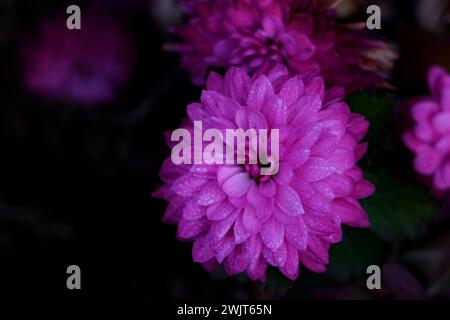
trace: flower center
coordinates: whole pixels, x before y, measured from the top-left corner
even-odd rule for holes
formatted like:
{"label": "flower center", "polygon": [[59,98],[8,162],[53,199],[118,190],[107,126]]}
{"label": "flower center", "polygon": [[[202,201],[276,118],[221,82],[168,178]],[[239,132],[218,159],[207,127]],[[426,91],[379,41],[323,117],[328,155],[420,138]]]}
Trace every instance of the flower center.
{"label": "flower center", "polygon": [[257,184],[265,182],[269,180],[271,176],[267,175],[261,175],[261,168],[270,167],[270,163],[266,165],[260,164],[250,164],[246,163],[244,167],[245,167],[245,171],[249,174],[250,177],[254,179]]}

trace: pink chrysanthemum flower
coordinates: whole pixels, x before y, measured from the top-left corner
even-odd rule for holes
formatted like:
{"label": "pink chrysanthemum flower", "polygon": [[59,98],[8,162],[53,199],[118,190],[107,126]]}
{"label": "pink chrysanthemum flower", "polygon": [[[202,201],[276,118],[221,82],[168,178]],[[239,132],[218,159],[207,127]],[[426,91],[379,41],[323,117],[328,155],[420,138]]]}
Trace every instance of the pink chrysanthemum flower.
{"label": "pink chrysanthemum flower", "polygon": [[182,42],[168,47],[182,54],[182,64],[192,75],[194,83],[202,84],[208,68],[228,68],[232,66],[244,67],[250,73],[268,62],[278,62],[286,64],[296,73],[302,73],[319,68],[328,85],[344,87],[350,92],[356,89],[377,87],[384,84],[385,77],[381,72],[391,67],[395,55],[387,47],[385,43],[367,38],[364,34],[365,23],[346,25],[336,23],[334,8],[339,1],[307,0],[220,0],[210,1],[192,0],[183,2],[190,18],[187,24],[176,30]]}
{"label": "pink chrysanthemum flower", "polygon": [[231,68],[223,78],[212,71],[208,77],[207,88],[202,94],[200,103],[194,103],[188,106],[188,117],[182,126],[192,131],[194,121],[203,121],[203,128],[234,129],[279,129],[280,135],[279,172],[275,175],[261,177],[255,165],[226,165],[189,164],[175,165],[169,157],[164,163],[160,174],[164,184],[153,195],[170,202],[164,216],[164,221],[178,224],[178,240],[193,241],[193,260],[202,264],[209,270],[222,264],[229,276],[245,271],[251,279],[264,280],[267,266],[271,265],[278,268],[290,279],[295,279],[299,272],[299,263],[316,272],[324,272],[327,266],[329,245],[341,241],[341,224],[357,227],[367,227],[369,223],[366,215],[358,200],[372,194],[375,188],[363,178],[363,173],[355,164],[366,152],[366,144],[360,142],[368,128],[368,122],[360,115],[351,113],[348,106],[342,100],[344,90],[337,88],[325,91],[322,77],[312,76],[303,79],[299,76],[290,77],[287,68],[279,64],[262,74],[258,71],[251,79],[243,69]]}
{"label": "pink chrysanthemum flower", "polygon": [[134,63],[134,50],[129,35],[117,25],[117,23],[104,16],[90,14],[82,16],[81,25],[81,30],[69,30],[66,26],[66,17],[59,17],[42,22],[36,39],[28,39],[23,46],[22,58],[24,85],[29,90],[56,100],[91,105],[110,102],[115,98],[117,90],[126,83],[131,73]]}
{"label": "pink chrysanthemum flower", "polygon": [[429,70],[428,81],[432,95],[426,98],[420,99],[413,104],[411,111],[415,126],[404,134],[404,143],[416,154],[414,166],[417,172],[423,175],[432,177],[433,185],[437,190],[442,191],[450,190],[450,75],[442,69],[438,67],[433,67]]}

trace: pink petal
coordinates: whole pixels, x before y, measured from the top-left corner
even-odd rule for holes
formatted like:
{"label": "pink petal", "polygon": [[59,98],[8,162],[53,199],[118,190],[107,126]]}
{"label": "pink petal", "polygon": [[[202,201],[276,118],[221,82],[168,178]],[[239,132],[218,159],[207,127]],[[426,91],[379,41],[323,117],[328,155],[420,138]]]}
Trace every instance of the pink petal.
{"label": "pink petal", "polygon": [[314,272],[321,273],[325,272],[326,270],[326,264],[325,264],[318,259],[311,253],[307,251],[303,251],[299,253],[299,257],[302,264],[310,270]]}
{"label": "pink petal", "polygon": [[328,160],[333,166],[338,173],[343,173],[348,170],[352,168],[355,165],[356,161],[355,155],[354,151],[349,150],[341,148],[337,148],[339,149],[336,149],[333,155],[328,158]]}
{"label": "pink petal", "polygon": [[446,73],[445,73],[444,69],[438,66],[433,66],[429,69],[428,74],[428,84],[433,93],[438,92],[440,91],[441,85],[440,80],[441,82],[442,77],[444,77]]}
{"label": "pink petal", "polygon": [[182,209],[181,209],[183,204],[181,202],[172,200],[174,201],[170,202],[164,213],[163,219],[162,220],[167,223],[178,224],[182,217]]}
{"label": "pink petal", "polygon": [[261,110],[268,100],[268,99],[274,95],[274,91],[272,85],[269,80],[265,75],[261,75],[252,84],[250,90],[247,102],[247,106],[257,110]]}
{"label": "pink petal", "polygon": [[422,148],[423,143],[421,140],[417,139],[417,138],[411,131],[407,131],[409,132],[404,133],[403,137],[403,141],[410,150],[418,152],[416,151],[418,151],[421,146]]}
{"label": "pink petal", "polygon": [[321,101],[323,99],[325,92],[325,86],[323,78],[319,77],[316,77],[306,85],[305,90],[305,95],[310,96],[317,95],[321,97]]}
{"label": "pink petal", "polygon": [[218,169],[217,174],[217,180],[219,184],[219,185],[223,185],[224,182],[231,177],[237,174],[242,172],[244,170],[240,167],[238,166],[233,166],[229,165],[231,166],[223,166]]}
{"label": "pink petal", "polygon": [[432,101],[421,101],[414,104],[415,105],[411,108],[411,112],[413,117],[416,121],[420,122],[428,120],[431,116],[439,110],[439,105]]}
{"label": "pink petal", "polygon": [[366,198],[372,195],[375,191],[375,186],[371,183],[370,182],[365,180],[362,180],[358,182],[355,187],[355,191],[353,195],[356,199],[361,199]]}
{"label": "pink petal", "polygon": [[224,89],[225,93],[230,97],[234,99],[239,102],[242,106],[246,104],[248,93],[250,88],[251,82],[250,78],[246,72],[239,68],[232,67],[228,71],[225,76]]}
{"label": "pink petal", "polygon": [[270,250],[267,246],[263,246],[262,249],[262,255],[269,265],[276,267],[278,266],[277,262],[275,260],[273,255],[273,251]]}
{"label": "pink petal", "polygon": [[227,217],[232,213],[235,211],[235,207],[227,200],[224,200],[224,201],[216,203],[208,207],[206,211],[206,215],[209,220],[214,221],[218,221],[223,219]]}
{"label": "pink petal", "polygon": [[312,184],[305,181],[297,181],[293,186],[300,196],[302,200],[303,206],[316,211],[324,213],[328,213],[330,210],[330,199],[320,192],[315,189]]}
{"label": "pink petal", "polygon": [[341,219],[342,223],[352,227],[358,227],[365,228],[369,226],[368,218],[364,211],[360,205],[356,200],[350,199],[337,199],[333,201],[332,206],[334,211],[337,212]]}
{"label": "pink petal", "polygon": [[292,280],[294,280],[298,277],[299,271],[299,263],[297,250],[293,247],[289,245],[287,245],[287,257],[285,263],[281,269],[282,273],[287,277]]}
{"label": "pink petal", "polygon": [[293,150],[289,151],[289,152],[286,156],[286,160],[290,165],[293,169],[297,168],[301,166],[306,162],[310,155],[310,151],[309,149],[299,148],[294,148]]}
{"label": "pink petal", "polygon": [[284,225],[272,216],[271,218],[262,225],[261,232],[261,237],[264,243],[270,250],[275,251],[280,248],[284,241]]}
{"label": "pink petal", "polygon": [[310,157],[307,161],[301,168],[297,169],[298,174],[298,178],[311,182],[318,181],[326,178],[335,172],[336,170],[335,166],[331,162],[321,158],[315,157]]}
{"label": "pink petal", "polygon": [[245,173],[240,173],[233,176],[227,180],[226,181],[223,185],[223,190],[228,196],[238,198],[246,194],[252,185],[254,184],[254,180],[251,179],[248,174],[244,172]]}
{"label": "pink petal", "polygon": [[319,96],[303,96],[296,102],[292,106],[295,111],[293,114],[292,125],[296,127],[302,125],[311,121],[315,121],[318,117],[318,113],[322,106],[321,100]]}
{"label": "pink petal", "polygon": [[223,79],[220,75],[213,71],[211,72],[210,72],[207,79],[206,86],[207,90],[222,92],[223,90]]}
{"label": "pink petal", "polygon": [[286,243],[283,243],[279,249],[277,251],[273,252],[273,258],[276,265],[280,267],[284,265],[286,261],[287,257],[287,248]]}
{"label": "pink petal", "polygon": [[203,91],[202,93],[201,100],[205,108],[205,110],[209,116],[228,119],[229,120],[234,120],[235,113],[240,107],[236,101],[226,97],[214,91]]}
{"label": "pink petal", "polygon": [[298,79],[297,77],[293,77],[284,83],[279,94],[279,96],[283,99],[285,103],[288,107],[292,105],[298,99],[300,95],[304,95],[303,94],[304,89],[303,82]]}
{"label": "pink petal", "polygon": [[271,96],[268,100],[264,108],[263,108],[265,116],[266,116],[269,123],[272,127],[278,127],[286,124],[287,120],[287,107],[285,103],[281,97],[277,96]]}
{"label": "pink petal", "polygon": [[357,162],[361,160],[363,158],[367,151],[368,147],[368,143],[360,143],[355,149],[355,161]]}
{"label": "pink petal", "polygon": [[256,214],[256,210],[252,207],[251,206],[247,206],[244,210],[242,214],[242,221],[244,226],[248,232],[253,233],[251,234],[256,233],[260,231],[260,222]]}
{"label": "pink petal", "polygon": [[202,263],[202,265],[205,269],[207,272],[211,272],[215,270],[219,267],[219,264],[215,258],[213,258],[208,261],[204,263]]}
{"label": "pink petal", "polygon": [[259,187],[261,194],[266,197],[270,198],[274,196],[276,194],[277,190],[275,182],[274,182],[270,179],[265,182],[260,184]]}
{"label": "pink petal", "polygon": [[303,149],[308,149],[312,147],[317,141],[319,138],[323,130],[323,127],[321,123],[310,123],[308,124],[303,126],[298,130],[297,135],[299,138],[297,144],[296,142],[296,147]]}
{"label": "pink petal", "polygon": [[438,133],[443,134],[450,132],[450,112],[442,112],[444,113],[437,114],[432,120],[433,127],[437,130]]}
{"label": "pink petal", "polygon": [[295,222],[292,224],[286,225],[286,238],[289,242],[292,245],[299,250],[304,250],[307,248],[308,240],[308,233],[305,222],[304,221],[302,217],[296,217]]}
{"label": "pink petal", "polygon": [[224,193],[221,188],[220,188],[216,182],[210,182],[202,188],[201,192],[198,194],[197,203],[198,204],[202,206],[208,206],[218,202],[222,200],[226,197]]}
{"label": "pink petal", "polygon": [[257,208],[256,212],[257,218],[260,220],[258,221],[264,222],[268,219],[269,219],[273,212],[272,211],[271,205],[269,206],[264,207],[260,208]]}
{"label": "pink petal", "polygon": [[294,189],[289,186],[278,186],[278,190],[276,198],[276,202],[281,209],[287,214],[293,216],[299,215],[304,213],[302,202],[298,194]]}
{"label": "pink petal", "polygon": [[248,267],[247,272],[248,276],[253,280],[264,280],[267,267],[267,264],[261,256],[256,263],[252,264]]}
{"label": "pink petal", "polygon": [[204,263],[208,261],[214,257],[214,255],[210,247],[209,242],[209,237],[206,235],[196,239],[193,245],[192,253],[193,261],[199,263]]}
{"label": "pink petal", "polygon": [[194,220],[194,221],[182,219],[179,224],[178,227],[177,234],[177,238],[181,240],[190,240],[196,237],[208,228],[208,223],[206,219]]}
{"label": "pink petal", "polygon": [[242,209],[246,207],[248,203],[246,195],[243,196],[238,198],[230,197],[229,196],[228,200],[235,208]]}
{"label": "pink petal", "polygon": [[262,247],[262,241],[259,235],[257,234],[256,234],[252,236],[244,243],[246,254],[250,263],[251,264],[255,264],[258,260],[259,259]]}
{"label": "pink petal", "polygon": [[283,185],[285,186],[289,185],[294,175],[293,171],[289,164],[283,163],[281,163],[279,172],[275,175],[274,179],[279,185]]}
{"label": "pink petal", "polygon": [[235,224],[234,225],[234,231],[235,243],[238,244],[245,242],[251,235],[251,234],[245,227],[243,221],[243,214],[241,213],[236,220]]}
{"label": "pink petal", "polygon": [[219,241],[226,235],[233,225],[237,217],[237,211],[226,218],[222,220],[213,222],[211,225],[210,233],[211,237],[211,241],[214,243]]}
{"label": "pink petal", "polygon": [[190,202],[186,204],[186,205],[183,209],[183,218],[189,220],[196,220],[202,218],[205,214],[206,210],[205,207],[204,207],[197,205],[193,202]]}
{"label": "pink petal", "polygon": [[264,207],[268,205],[268,201],[267,198],[262,195],[258,186],[259,185],[254,184],[252,186],[247,194],[247,199],[250,204],[254,207],[256,208],[260,208]]}
{"label": "pink petal", "polygon": [[208,181],[208,179],[202,178],[197,177],[193,175],[188,174],[182,176],[175,181],[172,186],[172,190],[179,195],[185,197],[191,197],[198,193],[198,192]]}
{"label": "pink petal", "polygon": [[190,120],[195,121],[201,121],[207,117],[205,110],[203,108],[203,104],[199,103],[192,103],[187,106],[187,113]]}
{"label": "pink petal", "polygon": [[325,215],[323,216],[319,215],[315,215],[309,214],[311,215],[304,215],[303,218],[305,222],[307,229],[311,232],[315,234],[319,234],[324,235],[333,234],[339,231],[341,227],[340,222],[341,222],[339,217],[335,215]]}
{"label": "pink petal", "polygon": [[433,179],[434,185],[437,189],[442,191],[447,190],[450,188],[450,162],[447,162],[447,163],[440,167],[437,171]]}
{"label": "pink petal", "polygon": [[249,127],[247,128],[258,129],[267,129],[269,128],[265,117],[261,112],[257,111],[250,110],[248,113],[248,123]]}
{"label": "pink petal", "polygon": [[211,243],[211,248],[213,251],[216,258],[219,263],[222,263],[225,258],[232,252],[236,245],[235,246],[234,238],[232,234],[233,233],[229,233],[219,241],[212,244]]}
{"label": "pink petal", "polygon": [[433,141],[437,136],[437,135],[433,127],[427,122],[422,122],[424,121],[417,123],[414,132],[417,137],[418,138],[423,141],[429,142],[433,142]]}
{"label": "pink petal", "polygon": [[441,161],[441,154],[437,152],[432,148],[428,146],[424,146],[424,147],[420,149],[416,156],[414,163],[414,166],[417,171],[418,172],[425,175],[430,175],[436,171]]}
{"label": "pink petal", "polygon": [[353,134],[359,139],[363,138],[367,133],[369,127],[369,123],[363,116],[356,114],[352,114],[351,117],[350,121],[348,121],[352,124],[347,128],[348,131]]}
{"label": "pink petal", "polygon": [[314,255],[320,261],[327,265],[329,257],[328,253],[329,245],[329,244],[322,240],[322,239],[315,235],[310,235],[309,239],[308,240],[308,251]]}
{"label": "pink petal", "polygon": [[240,246],[236,246],[234,250],[227,256],[224,262],[225,271],[226,271],[228,275],[235,275],[239,273],[244,271],[247,268],[248,264],[247,258],[245,255],[244,249]]}
{"label": "pink petal", "polygon": [[322,135],[319,139],[311,149],[311,155],[323,158],[328,158],[335,151],[337,144],[337,137],[333,135],[329,134],[322,134]]}
{"label": "pink petal", "polygon": [[332,189],[335,197],[344,197],[353,194],[355,186],[353,179],[349,177],[341,175],[335,174],[333,174],[325,179],[325,181]]}

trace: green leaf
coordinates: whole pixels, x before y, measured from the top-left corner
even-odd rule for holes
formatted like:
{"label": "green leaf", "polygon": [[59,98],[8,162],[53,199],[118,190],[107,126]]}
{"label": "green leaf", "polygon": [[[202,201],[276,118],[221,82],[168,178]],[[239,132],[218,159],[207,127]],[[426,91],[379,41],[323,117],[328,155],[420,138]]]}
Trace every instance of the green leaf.
{"label": "green leaf", "polygon": [[367,266],[375,264],[380,266],[383,262],[383,242],[368,229],[352,229],[344,227],[344,233],[342,242],[331,246],[329,264],[327,272],[327,275],[338,281],[345,282],[355,278],[359,278],[366,273]]}
{"label": "green leaf", "polygon": [[438,201],[430,195],[427,188],[419,183],[414,179],[408,179],[384,170],[379,170],[375,172],[366,173],[368,180],[375,184],[376,188],[375,194],[368,198],[361,201],[369,217],[371,224],[371,229],[379,236],[387,240],[391,240],[397,237],[402,237],[413,238],[423,231],[430,221],[439,217],[441,207]]}
{"label": "green leaf", "polygon": [[348,98],[348,103],[353,113],[354,112],[360,114],[366,117],[370,124],[369,131],[365,139],[370,142],[381,142],[383,135],[387,133],[388,126],[394,116],[395,107],[397,104],[397,99],[392,95],[381,95],[368,92],[357,92]]}

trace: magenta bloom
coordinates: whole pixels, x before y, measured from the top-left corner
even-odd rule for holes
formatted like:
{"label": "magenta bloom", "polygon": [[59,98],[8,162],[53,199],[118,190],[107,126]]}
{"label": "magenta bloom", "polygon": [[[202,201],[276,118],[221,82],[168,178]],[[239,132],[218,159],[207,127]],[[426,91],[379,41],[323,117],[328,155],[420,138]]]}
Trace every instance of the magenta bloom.
{"label": "magenta bloom", "polygon": [[82,15],[81,30],[69,30],[66,26],[66,16],[45,21],[41,26],[36,40],[28,40],[23,47],[23,58],[24,84],[31,91],[57,100],[90,105],[101,103],[110,102],[115,98],[116,92],[128,79],[132,70],[134,58],[134,53],[130,38],[115,22],[103,16],[91,15]]}
{"label": "magenta bloom", "polygon": [[215,73],[210,73],[207,83],[207,88],[202,94],[200,103],[194,103],[188,106],[188,117],[182,126],[192,131],[194,121],[202,121],[204,128],[231,129],[279,129],[280,137],[279,171],[275,176],[260,176],[257,165],[227,165],[187,164],[175,165],[169,157],[164,163],[160,174],[164,184],[153,195],[170,202],[164,216],[164,221],[178,224],[178,240],[193,241],[193,260],[202,264],[209,270],[222,263],[229,276],[245,271],[251,279],[264,280],[267,266],[271,265],[278,268],[291,280],[298,276],[300,263],[317,273],[325,271],[328,260],[328,251],[330,244],[340,242],[342,234],[341,224],[357,227],[367,227],[369,223],[366,215],[358,200],[373,194],[374,186],[363,179],[363,173],[355,164],[366,152],[366,144],[359,143],[368,129],[368,122],[360,115],[351,113],[348,106],[342,100],[343,90],[338,88],[325,91],[323,79],[314,75],[304,78],[289,75],[285,66],[278,65],[263,74],[257,72],[251,79],[243,69],[231,68],[223,78]]}
{"label": "magenta bloom", "polygon": [[326,6],[324,1],[304,0],[217,0],[213,1],[185,0],[183,5],[191,18],[186,25],[181,27],[177,32],[183,42],[168,47],[181,53],[183,66],[191,73],[195,84],[202,84],[208,68],[228,68],[232,66],[242,67],[251,72],[268,62],[283,63],[287,65],[297,74],[319,68],[328,85],[344,86],[349,92],[356,89],[377,87],[383,84],[385,78],[380,72],[391,66],[394,55],[384,43],[366,38],[363,30],[366,24],[340,25],[335,22],[335,10],[330,6]]}
{"label": "magenta bloom", "polygon": [[414,103],[412,110],[412,116],[415,122],[415,126],[404,134],[404,142],[416,154],[414,165],[417,172],[423,175],[432,177],[434,187],[440,191],[450,190],[450,75],[442,69],[438,67],[433,67],[429,70],[428,81],[432,96],[421,99]]}

